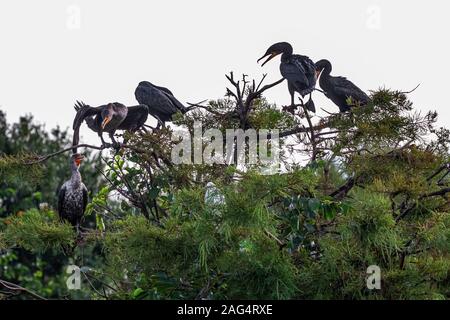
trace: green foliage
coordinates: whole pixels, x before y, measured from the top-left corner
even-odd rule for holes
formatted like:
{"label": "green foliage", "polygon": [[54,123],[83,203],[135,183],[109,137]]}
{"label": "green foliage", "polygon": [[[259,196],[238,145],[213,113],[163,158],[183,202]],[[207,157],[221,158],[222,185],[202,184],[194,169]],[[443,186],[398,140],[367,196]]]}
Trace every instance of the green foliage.
{"label": "green foliage", "polygon": [[[224,188],[227,205],[209,206],[204,203],[204,189],[181,190],[175,194],[170,210],[172,214],[164,222],[164,228],[153,225],[143,217],[129,217],[124,220],[114,223],[106,237],[105,245],[107,249],[108,264],[116,274],[127,270],[127,278],[134,281],[141,290],[154,293],[153,298],[194,298],[203,287],[214,287],[213,292],[205,291],[204,296],[252,298],[291,298],[295,290],[295,269],[288,257],[264,231],[265,229],[274,230],[278,222],[272,218],[265,204],[267,199],[257,197],[255,183],[266,183],[259,192],[268,194],[267,198],[273,198],[290,180],[283,177],[273,177],[267,180],[250,173],[240,184]],[[172,281],[172,290],[163,293],[150,279],[161,272]],[[188,290],[181,292],[182,286],[188,286]],[[242,283],[248,284],[248,288],[242,287]],[[129,269],[130,261],[134,268]]]}
{"label": "green foliage", "polygon": [[9,247],[13,247],[18,246],[33,252],[44,252],[50,249],[60,249],[64,246],[73,246],[74,242],[75,234],[72,226],[66,223],[61,223],[55,213],[50,211],[44,212],[33,209],[19,215],[11,217],[5,220],[7,227],[4,233],[4,237],[9,245]]}
{"label": "green foliage", "polygon": [[7,245],[6,241],[5,236],[4,234],[0,232],[0,251],[3,250],[7,249]]}
{"label": "green foliage", "polygon": [[[68,169],[69,155],[64,154],[40,164],[29,164],[37,159],[37,155],[44,155],[54,153],[71,145],[71,139],[67,132],[57,128],[48,133],[43,125],[34,123],[32,116],[21,117],[18,123],[7,124],[5,115],[0,109],[0,130],[5,134],[0,138],[0,198],[1,202],[0,211],[0,217],[16,213],[16,212],[38,207],[40,203],[46,203],[56,208],[56,199],[55,195],[58,189],[70,173]],[[81,169],[84,178],[84,182],[92,192],[96,192],[101,181],[95,168],[101,166],[100,159],[96,157],[90,160],[88,156]],[[38,193],[40,194],[39,199],[34,196]],[[85,155],[89,156],[90,152],[86,151]]]}
{"label": "green foliage", "polygon": [[[86,277],[93,277],[78,294],[68,294],[73,298],[115,299],[450,299],[450,241],[449,160],[450,130],[434,128],[437,114],[433,112],[423,115],[414,112],[412,104],[402,92],[381,89],[372,93],[372,103],[366,107],[356,106],[348,113],[328,116],[316,124],[327,127],[331,133],[318,129],[316,138],[309,132],[296,135],[296,142],[283,138],[284,152],[293,145],[301,147],[295,157],[305,157],[302,166],[286,162],[283,173],[262,175],[258,165],[239,170],[234,166],[216,165],[172,165],[170,158],[172,129],[166,128],[151,132],[125,133],[127,148],[105,158],[103,174],[108,183],[94,192],[86,213],[90,229],[77,237],[70,226],[60,223],[51,210],[17,212],[43,201],[52,202],[46,188],[34,187],[26,180],[26,196],[20,195],[18,186],[10,183],[0,189],[3,199],[16,198],[21,200],[6,204],[8,215],[0,225],[0,264],[3,275],[20,281],[46,296],[64,296],[62,265],[46,274],[42,255],[53,253],[48,259],[56,264],[55,252],[76,242],[78,248],[64,263],[84,263]],[[204,129],[215,128],[221,130],[239,128],[241,124],[232,96],[208,103],[206,109],[176,115],[175,123],[192,131],[194,121],[203,121]],[[261,97],[252,102],[247,125],[253,128],[288,130],[306,125],[305,114],[292,115],[281,111]],[[12,152],[0,159],[0,170],[9,173],[7,169],[23,163],[23,155],[45,147],[41,140],[24,153]],[[368,267],[373,265],[381,268],[382,290],[369,290],[366,283]],[[205,201],[207,182],[214,182],[223,201]],[[28,137],[30,124],[26,122],[7,130],[13,136],[20,132]],[[91,163],[83,174],[98,180]],[[48,185],[54,186],[54,177],[42,175],[40,180],[51,179]],[[19,274],[7,265],[21,266]],[[32,262],[23,264],[32,251]],[[0,138],[0,146],[12,143]],[[45,286],[32,281],[43,278]],[[10,247],[21,247],[18,255]],[[19,178],[34,180],[28,175]]]}
{"label": "green foliage", "polygon": [[13,156],[4,156],[0,158],[0,178],[4,181],[8,182],[12,184],[17,184],[21,181],[29,181],[35,185],[36,185],[43,176],[44,175],[42,166],[38,164],[33,164],[27,165],[27,163],[32,162],[36,157],[32,155],[21,154]]}
{"label": "green foliage", "polygon": [[[57,198],[56,193],[61,184],[69,177],[69,154],[63,154],[52,158],[48,161],[38,164],[30,164],[39,156],[53,153],[65,148],[71,144],[71,139],[67,131],[57,128],[47,131],[43,125],[34,123],[32,116],[24,116],[16,123],[8,124],[4,113],[0,109],[0,279],[19,284],[46,297],[55,298],[67,295],[65,267],[70,263],[68,257],[61,253],[63,245],[67,244],[68,249],[75,240],[73,230],[67,226],[61,226],[51,209],[56,207]],[[98,167],[102,166],[99,157],[91,157],[90,152],[85,151],[86,159],[81,169],[84,182],[92,193],[96,193],[102,181],[98,173]],[[83,293],[74,293],[70,296],[84,299],[91,293],[87,290]],[[86,263],[95,262],[99,253],[83,258]],[[15,298],[26,298],[30,296],[19,295]],[[38,207],[42,209],[38,215],[37,211]],[[25,250],[22,245],[32,251]],[[89,248],[84,252],[92,252]]]}

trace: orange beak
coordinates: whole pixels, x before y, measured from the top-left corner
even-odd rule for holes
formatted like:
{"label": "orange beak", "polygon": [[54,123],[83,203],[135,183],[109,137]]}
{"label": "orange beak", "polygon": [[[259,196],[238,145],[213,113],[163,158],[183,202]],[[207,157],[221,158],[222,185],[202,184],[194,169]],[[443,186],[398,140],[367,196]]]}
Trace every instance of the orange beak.
{"label": "orange beak", "polygon": [[75,157],[75,162],[77,166],[80,166],[83,160],[84,160],[84,156],[82,155],[77,155],[76,159]]}
{"label": "orange beak", "polygon": [[110,116],[106,116],[103,121],[101,125],[101,128],[104,129],[107,124],[111,121],[112,117]]}
{"label": "orange beak", "polygon": [[[268,62],[281,53],[277,52],[272,52],[269,57],[261,66],[263,66]],[[269,55],[264,55],[264,56],[257,60],[257,64],[258,63],[263,59]]]}

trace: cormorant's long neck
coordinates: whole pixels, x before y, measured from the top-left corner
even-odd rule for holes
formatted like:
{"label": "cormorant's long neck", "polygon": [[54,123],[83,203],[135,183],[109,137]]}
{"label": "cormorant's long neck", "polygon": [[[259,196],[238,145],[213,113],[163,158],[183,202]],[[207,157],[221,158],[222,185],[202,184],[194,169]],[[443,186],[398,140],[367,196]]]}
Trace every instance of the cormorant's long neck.
{"label": "cormorant's long neck", "polygon": [[328,64],[325,64],[324,68],[320,76],[320,80],[319,82],[321,86],[327,88],[329,83],[330,77],[331,79],[331,74],[332,68],[331,64],[327,63]]}
{"label": "cormorant's long neck", "polygon": [[323,71],[323,74],[327,76],[328,77],[330,76],[332,69],[332,68],[331,64],[326,64]]}
{"label": "cormorant's long neck", "polygon": [[291,50],[285,50],[282,55],[281,57],[281,61],[284,62],[285,62],[289,61],[293,54],[293,51]]}
{"label": "cormorant's long neck", "polygon": [[71,182],[72,186],[77,187],[79,187],[81,184],[81,175],[77,167],[73,168],[72,167],[72,171]]}

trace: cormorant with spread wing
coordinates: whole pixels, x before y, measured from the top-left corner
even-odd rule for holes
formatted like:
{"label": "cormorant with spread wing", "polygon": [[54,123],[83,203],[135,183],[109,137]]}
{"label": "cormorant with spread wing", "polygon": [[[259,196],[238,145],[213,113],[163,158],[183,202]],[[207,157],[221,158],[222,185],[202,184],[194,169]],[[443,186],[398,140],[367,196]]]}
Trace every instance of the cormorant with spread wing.
{"label": "cormorant with spread wing", "polygon": [[302,97],[302,98],[309,94],[310,96],[309,100],[305,105],[309,111],[315,112],[315,107],[311,97],[312,92],[314,91],[317,79],[316,69],[314,63],[306,56],[293,54],[293,48],[288,42],[281,42],[273,45],[267,50],[263,57],[259,58],[258,62],[268,56],[270,57],[261,65],[263,66],[272,59],[282,53],[281,59],[280,70],[282,75],[288,82],[288,87],[291,97],[291,106],[295,106],[294,99],[295,92],[299,93]]}
{"label": "cormorant with spread wing", "polygon": [[343,77],[337,77],[331,76],[332,66],[328,60],[323,59],[315,63],[317,71],[320,75],[319,83],[326,97],[333,101],[339,108],[342,113],[350,110],[352,106],[362,106],[366,105],[371,101],[367,94],[350,81]]}
{"label": "cormorant with spread wing", "polygon": [[158,127],[168,121],[172,121],[172,116],[178,112],[185,113],[189,110],[182,103],[177,100],[169,89],[157,86],[147,81],[141,81],[135,91],[135,96],[138,102],[141,104],[147,105],[149,109],[149,114],[156,118],[158,121]]}
{"label": "cormorant with spread wing", "polygon": [[[128,109],[125,105],[116,102],[97,107],[92,107],[81,102],[77,102],[75,108],[77,112],[73,125],[74,132],[73,141],[73,146],[78,145],[79,141],[79,130],[83,121],[87,119],[94,119],[91,123],[94,127],[98,128],[98,133],[104,146],[107,145],[103,138],[103,131],[108,133],[114,145],[117,145],[117,141],[113,138],[115,132],[126,118],[128,113]],[[75,148],[72,152],[76,153]]]}
{"label": "cormorant with spread wing", "polygon": [[[136,131],[143,127],[148,118],[148,107],[145,105],[140,105],[136,106],[128,107],[128,111],[126,116],[124,120],[117,126],[116,130],[126,130],[132,132]],[[97,116],[89,116],[84,119],[88,127],[93,131],[97,133],[101,132],[101,119]],[[80,110],[85,105],[81,102],[77,102],[74,107],[76,111]]]}
{"label": "cormorant with spread wing", "polygon": [[61,219],[68,222],[78,229],[84,214],[88,200],[88,191],[85,185],[83,184],[79,170],[80,165],[84,158],[81,154],[73,154],[70,159],[71,178],[62,185],[58,195],[58,213]]}

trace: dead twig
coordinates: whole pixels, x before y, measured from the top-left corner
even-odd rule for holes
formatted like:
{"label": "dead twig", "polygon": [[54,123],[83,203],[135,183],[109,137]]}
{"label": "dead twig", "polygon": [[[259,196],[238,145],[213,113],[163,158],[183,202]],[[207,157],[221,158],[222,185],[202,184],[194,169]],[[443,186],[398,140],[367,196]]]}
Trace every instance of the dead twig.
{"label": "dead twig", "polygon": [[49,300],[32,291],[26,288],[20,286],[16,284],[3,280],[0,279],[0,285],[1,285],[7,289],[12,291],[15,292],[23,292],[27,293],[36,298],[40,300]]}
{"label": "dead twig", "polygon": [[408,94],[412,93],[417,90],[420,86],[421,84],[419,83],[415,88],[409,91],[405,92],[399,92],[402,94]]}

